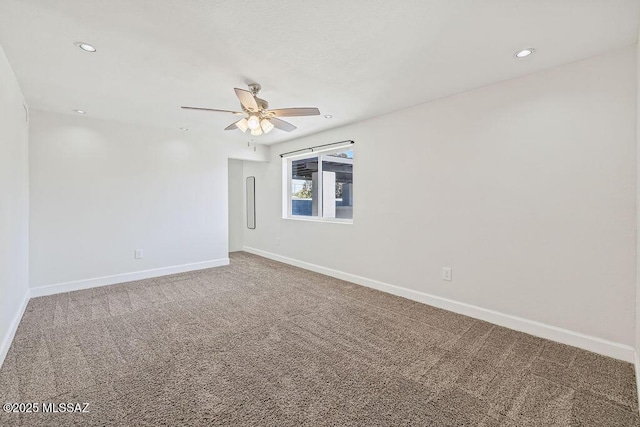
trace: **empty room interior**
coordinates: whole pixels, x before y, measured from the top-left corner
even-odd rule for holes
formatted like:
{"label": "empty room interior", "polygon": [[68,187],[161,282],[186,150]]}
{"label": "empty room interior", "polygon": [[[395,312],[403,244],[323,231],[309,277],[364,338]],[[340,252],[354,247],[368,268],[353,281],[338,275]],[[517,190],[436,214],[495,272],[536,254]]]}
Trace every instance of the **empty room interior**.
{"label": "empty room interior", "polygon": [[327,1],[0,0],[0,397],[2,426],[533,426],[640,426],[637,379],[640,366],[640,297],[638,236],[640,0],[381,0]]}

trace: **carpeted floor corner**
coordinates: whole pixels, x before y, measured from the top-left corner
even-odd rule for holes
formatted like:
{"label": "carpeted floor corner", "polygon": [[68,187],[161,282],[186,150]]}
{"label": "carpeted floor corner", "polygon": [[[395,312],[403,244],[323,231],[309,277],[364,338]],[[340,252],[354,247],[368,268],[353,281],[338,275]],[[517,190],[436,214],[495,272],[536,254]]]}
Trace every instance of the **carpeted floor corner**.
{"label": "carpeted floor corner", "polygon": [[0,374],[0,402],[87,402],[89,413],[48,413],[0,414],[1,426],[111,425],[134,426],[158,425],[371,426],[640,426],[633,365],[275,262],[245,253],[233,253],[230,266],[33,299],[28,306]]}

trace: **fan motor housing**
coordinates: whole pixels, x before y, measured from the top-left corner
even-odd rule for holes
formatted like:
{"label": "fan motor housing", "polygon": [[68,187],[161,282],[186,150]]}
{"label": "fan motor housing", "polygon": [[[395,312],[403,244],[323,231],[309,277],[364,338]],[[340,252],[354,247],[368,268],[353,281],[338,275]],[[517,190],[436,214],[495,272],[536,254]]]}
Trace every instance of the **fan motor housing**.
{"label": "fan motor housing", "polygon": [[[267,110],[269,106],[269,103],[265,100],[255,97],[256,102],[259,108],[259,112],[261,113]],[[241,104],[242,111],[250,115],[252,114],[252,111],[247,110],[244,106],[244,105]]]}
{"label": "fan motor housing", "polygon": [[258,105],[261,110],[267,110],[269,105],[267,101],[256,97],[257,98],[255,98]]}

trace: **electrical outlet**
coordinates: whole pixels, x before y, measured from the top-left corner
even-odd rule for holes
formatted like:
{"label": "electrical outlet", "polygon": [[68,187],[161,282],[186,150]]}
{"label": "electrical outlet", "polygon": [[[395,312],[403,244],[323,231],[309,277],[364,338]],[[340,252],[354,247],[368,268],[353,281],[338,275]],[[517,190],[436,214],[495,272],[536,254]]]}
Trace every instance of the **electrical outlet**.
{"label": "electrical outlet", "polygon": [[452,279],[452,268],[450,267],[443,267],[442,270],[442,279],[446,281],[451,281]]}
{"label": "electrical outlet", "polygon": [[135,260],[136,259],[142,259],[143,257],[143,250],[141,249],[136,249],[134,253]]}

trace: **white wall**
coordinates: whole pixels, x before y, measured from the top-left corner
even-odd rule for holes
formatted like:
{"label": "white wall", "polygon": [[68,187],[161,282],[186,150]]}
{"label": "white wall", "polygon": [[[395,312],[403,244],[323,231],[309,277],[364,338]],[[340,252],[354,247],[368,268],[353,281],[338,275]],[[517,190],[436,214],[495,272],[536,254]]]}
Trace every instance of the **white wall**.
{"label": "white wall", "polygon": [[4,359],[28,296],[28,236],[29,200],[28,131],[27,114],[22,93],[11,67],[7,60],[2,47],[0,47],[0,257],[0,366]]}
{"label": "white wall", "polygon": [[637,59],[636,68],[637,81],[636,100],[637,109],[636,112],[636,169],[636,213],[637,217],[636,226],[636,292],[635,299],[636,303],[635,314],[635,323],[636,379],[638,387],[638,395],[640,399],[640,240],[637,229],[640,222],[640,31],[636,48]]}
{"label": "white wall", "polygon": [[[173,132],[95,119],[88,116],[66,115],[34,111],[31,120],[30,154],[31,174],[30,262],[31,287],[35,288],[103,277],[190,264],[224,261],[228,256],[228,207],[227,202],[228,156],[260,159],[268,155],[268,149],[261,148],[257,151],[212,140],[208,137],[190,132]],[[134,249],[144,249],[144,259],[134,259]],[[119,281],[132,278],[125,275]],[[99,280],[90,284],[104,284]]]}
{"label": "white wall", "polygon": [[244,204],[244,194],[243,161],[235,159],[229,159],[228,171],[229,187],[229,252],[241,251],[243,247],[243,237],[245,221]]}
{"label": "white wall", "polygon": [[[244,175],[256,175],[263,189],[257,199],[259,228],[245,231],[245,247],[256,249],[445,298],[623,344],[630,349],[634,346],[636,117],[636,48],[628,48],[425,104],[272,147],[270,164],[245,164]],[[355,139],[354,184],[354,222],[352,226],[281,219],[281,152],[347,139]],[[453,267],[453,282],[440,280],[442,266]]]}

